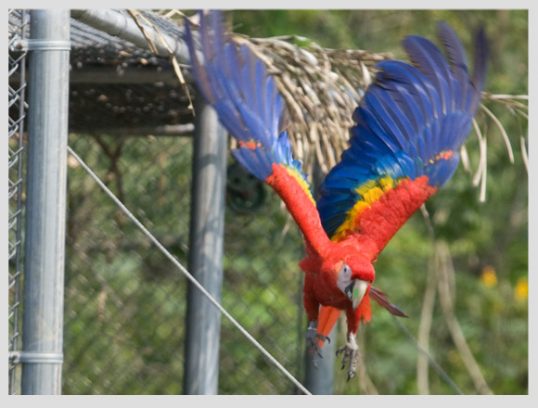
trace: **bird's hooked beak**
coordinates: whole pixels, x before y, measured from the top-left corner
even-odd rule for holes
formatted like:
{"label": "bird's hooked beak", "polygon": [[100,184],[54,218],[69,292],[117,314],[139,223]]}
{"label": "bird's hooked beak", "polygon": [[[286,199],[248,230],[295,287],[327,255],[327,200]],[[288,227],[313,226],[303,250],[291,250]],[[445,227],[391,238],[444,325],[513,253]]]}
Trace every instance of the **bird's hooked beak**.
{"label": "bird's hooked beak", "polygon": [[369,282],[358,279],[354,279],[345,289],[345,293],[346,295],[352,303],[353,310],[355,310],[361,302],[365,294],[369,284]]}

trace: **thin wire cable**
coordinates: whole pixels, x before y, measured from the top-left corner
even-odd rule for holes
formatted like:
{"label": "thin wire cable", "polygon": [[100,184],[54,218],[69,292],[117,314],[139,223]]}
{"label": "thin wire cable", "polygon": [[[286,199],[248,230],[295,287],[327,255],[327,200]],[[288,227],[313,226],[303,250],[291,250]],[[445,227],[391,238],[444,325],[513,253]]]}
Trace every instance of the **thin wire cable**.
{"label": "thin wire cable", "polygon": [[459,387],[443,369],[431,356],[429,352],[422,348],[418,343],[418,342],[409,330],[397,317],[392,315],[393,318],[399,327],[408,337],[414,344],[417,350],[422,353],[427,357],[430,364],[435,370],[438,374],[456,393],[460,395],[464,395],[463,391]]}
{"label": "thin wire cable", "polygon": [[220,304],[190,273],[157,239],[130,211],[101,180],[93,171],[74,151],[69,145],[67,150],[80,164],[84,169],[125,214],[184,275],[188,279],[204,294],[237,329],[289,379],[306,395],[312,395],[285,367],[262,346],[244,327],[223,308]]}

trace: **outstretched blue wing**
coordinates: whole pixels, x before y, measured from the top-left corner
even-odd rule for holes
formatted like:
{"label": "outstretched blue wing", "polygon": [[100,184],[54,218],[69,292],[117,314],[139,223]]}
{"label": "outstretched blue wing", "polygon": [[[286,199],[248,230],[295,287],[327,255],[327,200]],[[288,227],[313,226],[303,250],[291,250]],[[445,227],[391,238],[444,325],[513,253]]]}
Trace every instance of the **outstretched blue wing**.
{"label": "outstretched blue wing", "polygon": [[234,157],[252,174],[263,181],[272,173],[272,164],[281,164],[296,170],[299,174],[303,175],[300,163],[292,157],[291,147],[283,123],[285,105],[283,99],[277,88],[274,78],[268,74],[265,65],[253,52],[247,44],[236,44],[225,34],[221,15],[219,11],[199,12],[199,47],[196,47],[189,21],[185,20],[185,40],[188,46],[195,83],[206,99],[215,109],[222,124],[239,143],[239,147],[233,150]]}
{"label": "outstretched blue wing", "polygon": [[198,88],[209,103],[214,107],[222,124],[238,142],[239,147],[231,152],[235,157],[248,171],[259,179],[268,183],[280,196],[304,235],[311,249],[320,252],[330,242],[322,226],[315,202],[299,162],[293,158],[288,136],[283,126],[284,102],[273,77],[269,75],[263,63],[254,53],[246,43],[240,44],[234,43],[224,32],[220,12],[213,11],[208,14],[200,12],[199,47],[195,46],[195,40],[188,21],[185,22],[185,39],[189,49],[193,76]]}
{"label": "outstretched blue wing", "polygon": [[[334,239],[341,239],[349,234],[359,232],[367,235],[375,222],[361,223],[361,217],[373,217],[373,204],[377,201],[376,218],[380,214],[398,213],[398,220],[404,219],[394,206],[403,204],[388,200],[387,194],[403,180],[413,180],[426,178],[428,186],[437,189],[450,179],[459,162],[459,149],[469,134],[472,124],[472,119],[478,106],[484,82],[486,66],[486,40],[482,29],[476,37],[475,71],[472,79],[468,72],[464,51],[456,35],[448,25],[440,23],[438,33],[448,57],[448,62],[438,48],[427,39],[417,36],[409,36],[402,43],[411,60],[412,65],[400,61],[390,60],[380,62],[377,66],[380,70],[354,114],[355,126],[351,128],[350,146],[343,154],[340,162],[329,173],[321,187],[321,194],[317,204],[325,231]],[[375,232],[379,237],[379,245],[386,243],[401,225],[386,227],[386,233]],[[418,201],[412,206],[406,204],[407,218],[419,205]]]}

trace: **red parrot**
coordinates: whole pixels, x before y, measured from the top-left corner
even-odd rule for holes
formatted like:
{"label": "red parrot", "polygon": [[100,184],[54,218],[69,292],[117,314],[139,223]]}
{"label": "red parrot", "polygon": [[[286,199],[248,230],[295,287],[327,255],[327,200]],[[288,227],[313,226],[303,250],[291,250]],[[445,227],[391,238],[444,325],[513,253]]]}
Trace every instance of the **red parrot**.
{"label": "red parrot", "polygon": [[371,317],[370,298],[395,315],[406,315],[391,303],[382,291],[372,286],[375,279],[374,262],[391,238],[420,206],[451,178],[459,162],[459,149],[469,135],[485,81],[487,45],[483,29],[475,37],[474,70],[472,76],[468,71],[464,50],[453,30],[443,22],[438,25],[438,34],[447,57],[429,40],[418,36],[407,36],[402,43],[413,64],[388,59],[377,64],[378,72],[353,114],[355,124],[350,130],[350,141],[339,162],[327,175],[323,182],[316,203],[300,164],[293,156],[284,123],[285,106],[274,79],[247,43],[237,44],[225,33],[219,12],[200,13],[197,47],[187,19],[185,23],[185,40],[189,49],[193,77],[200,92],[215,109],[221,122],[239,144],[231,153],[246,170],[272,187],[280,196],[304,236],[306,255],[299,265],[305,274],[303,296],[308,321],[307,336],[310,348],[319,351],[342,311],[346,313],[347,324],[347,342],[337,353],[343,353],[342,366],[347,366],[348,380],[354,376],[357,368],[358,347],[355,338],[361,321],[369,321]]}

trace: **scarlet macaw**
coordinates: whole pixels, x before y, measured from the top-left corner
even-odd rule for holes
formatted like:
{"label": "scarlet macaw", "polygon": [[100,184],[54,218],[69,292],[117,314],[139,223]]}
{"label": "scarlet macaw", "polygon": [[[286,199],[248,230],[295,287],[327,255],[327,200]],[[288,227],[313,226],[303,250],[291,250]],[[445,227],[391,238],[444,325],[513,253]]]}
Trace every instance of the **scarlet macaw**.
{"label": "scarlet macaw", "polygon": [[194,80],[199,90],[216,111],[222,124],[239,143],[231,153],[252,174],[272,187],[282,199],[304,236],[306,255],[299,265],[305,274],[303,296],[308,321],[307,338],[312,349],[319,350],[343,310],[347,319],[347,342],[337,353],[343,353],[342,367],[348,366],[348,380],[355,375],[358,355],[356,336],[360,321],[369,321],[371,317],[370,297],[395,315],[406,316],[401,310],[389,302],[385,294],[372,286],[375,278],[374,262],[387,243],[412,214],[452,176],[459,162],[459,149],[470,132],[473,117],[479,104],[486,74],[486,37],[481,29],[477,35],[473,76],[469,74],[463,48],[452,28],[441,22],[438,27],[438,34],[448,58],[448,64],[438,47],[423,37],[409,36],[403,40],[403,45],[413,64],[388,59],[377,64],[379,71],[353,114],[355,124],[350,130],[350,145],[339,162],[326,176],[316,204],[300,164],[293,156],[283,121],[285,106],[274,79],[267,71],[263,63],[246,44],[237,45],[225,33],[219,12],[199,13],[199,51],[204,60],[199,60],[189,23],[185,23],[185,39],[189,49]]}

